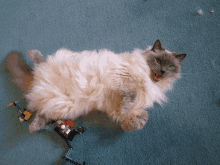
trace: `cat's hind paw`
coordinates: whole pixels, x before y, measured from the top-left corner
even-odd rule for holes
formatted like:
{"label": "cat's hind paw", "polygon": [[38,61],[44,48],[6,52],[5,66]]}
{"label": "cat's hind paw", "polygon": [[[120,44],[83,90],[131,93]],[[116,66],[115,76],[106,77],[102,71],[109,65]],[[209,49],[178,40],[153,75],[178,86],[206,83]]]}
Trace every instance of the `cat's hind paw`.
{"label": "cat's hind paw", "polygon": [[31,59],[33,61],[34,65],[36,65],[46,61],[46,60],[42,54],[37,50],[28,50],[27,55],[27,57]]}

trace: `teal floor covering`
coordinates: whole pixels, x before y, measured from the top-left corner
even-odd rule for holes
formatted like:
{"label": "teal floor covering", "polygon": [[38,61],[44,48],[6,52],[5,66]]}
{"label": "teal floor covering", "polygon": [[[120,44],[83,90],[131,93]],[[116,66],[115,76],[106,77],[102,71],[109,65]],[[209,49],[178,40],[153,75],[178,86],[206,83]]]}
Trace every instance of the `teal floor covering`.
{"label": "teal floor covering", "polygon": [[[94,120],[91,113],[89,120],[77,119],[77,127],[81,125],[87,128],[84,134],[76,136],[71,143],[74,149],[70,156],[75,161],[79,163],[85,162],[89,165],[168,165],[179,164],[183,165],[194,164],[200,165],[207,164],[220,164],[220,108],[217,103],[220,97],[220,0],[183,0],[179,1],[171,0],[49,0],[0,0],[0,60],[3,61],[10,51],[18,51],[23,53],[28,64],[33,67],[32,61],[25,56],[29,49],[37,49],[45,56],[55,53],[57,49],[65,47],[73,51],[92,50],[106,48],[118,53],[131,51],[135,48],[145,49],[160,38],[163,47],[171,51],[182,53],[187,53],[187,57],[183,60],[181,70],[182,78],[175,82],[173,91],[167,92],[168,102],[148,109],[149,115],[149,120],[143,129],[130,133],[124,133],[116,123],[112,124],[104,115]],[[0,113],[0,165],[48,165],[71,164],[61,159],[68,149],[64,141],[52,130],[44,130],[31,134],[18,120],[18,112],[12,107],[6,107],[7,103],[21,99],[21,93],[11,81],[6,71],[1,68],[0,87]],[[26,106],[25,101],[22,106]]]}

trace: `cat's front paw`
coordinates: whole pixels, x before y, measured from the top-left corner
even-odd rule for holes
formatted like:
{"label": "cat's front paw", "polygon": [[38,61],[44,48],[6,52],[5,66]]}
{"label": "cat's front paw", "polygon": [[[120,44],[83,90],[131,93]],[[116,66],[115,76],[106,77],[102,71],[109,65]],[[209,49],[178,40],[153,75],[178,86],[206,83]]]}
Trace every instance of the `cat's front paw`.
{"label": "cat's front paw", "polygon": [[147,111],[143,111],[140,115],[135,116],[135,117],[128,120],[124,120],[121,125],[122,129],[126,132],[132,132],[139,129],[143,128],[143,127],[146,123],[148,119],[148,115]]}

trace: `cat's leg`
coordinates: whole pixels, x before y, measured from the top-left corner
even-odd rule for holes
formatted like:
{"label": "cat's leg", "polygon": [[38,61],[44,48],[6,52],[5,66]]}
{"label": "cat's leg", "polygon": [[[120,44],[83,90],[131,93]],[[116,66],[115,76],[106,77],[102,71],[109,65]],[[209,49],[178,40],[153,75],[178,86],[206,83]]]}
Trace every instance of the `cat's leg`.
{"label": "cat's leg", "polygon": [[29,50],[27,53],[27,57],[31,59],[32,60],[35,67],[39,64],[46,61],[46,60],[42,54],[37,50]]}
{"label": "cat's leg", "polygon": [[[47,121],[47,119],[43,116],[39,115],[39,113],[37,113],[33,121],[29,126],[29,132],[32,133],[37,131],[43,127],[44,127],[44,126]],[[31,59],[33,62],[35,68],[41,63],[46,61],[46,60],[40,52],[36,50],[29,50],[27,53],[27,57]]]}
{"label": "cat's leg", "polygon": [[137,102],[137,98],[133,100],[132,98],[131,100],[131,95],[125,95],[122,101],[123,106],[121,108],[122,113],[123,111],[125,112],[122,119],[121,123],[121,127],[122,127],[124,131],[129,132],[130,132],[143,128],[143,127],[146,123],[148,119],[148,114],[146,110],[141,106],[139,106],[143,104],[138,101]]}
{"label": "cat's leg", "polygon": [[44,127],[44,126],[47,121],[47,119],[43,116],[42,116],[38,113],[37,113],[34,119],[30,125],[29,126],[29,132],[32,133],[37,131],[43,127]]}
{"label": "cat's leg", "polygon": [[105,104],[108,106],[104,106],[103,109],[107,110],[108,115],[112,117],[115,120],[119,121],[123,130],[127,132],[131,132],[135,130],[140,129],[145,125],[148,119],[148,115],[147,111],[143,108],[145,106],[146,102],[145,93],[143,87],[139,85],[139,83],[128,77],[122,77],[122,80],[116,82],[108,83],[111,84],[109,91],[104,91],[109,94],[107,98],[105,99],[108,103]]}

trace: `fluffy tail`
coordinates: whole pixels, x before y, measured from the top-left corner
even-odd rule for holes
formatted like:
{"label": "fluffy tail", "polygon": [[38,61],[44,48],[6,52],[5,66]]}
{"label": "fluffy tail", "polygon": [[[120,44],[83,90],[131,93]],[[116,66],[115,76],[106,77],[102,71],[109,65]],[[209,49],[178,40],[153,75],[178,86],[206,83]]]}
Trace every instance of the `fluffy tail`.
{"label": "fluffy tail", "polygon": [[5,64],[5,69],[9,72],[10,78],[11,76],[12,80],[19,89],[20,87],[21,92],[24,94],[29,90],[27,89],[31,89],[32,85],[33,75],[33,69],[26,64],[22,55],[16,52],[12,52],[6,57]]}

